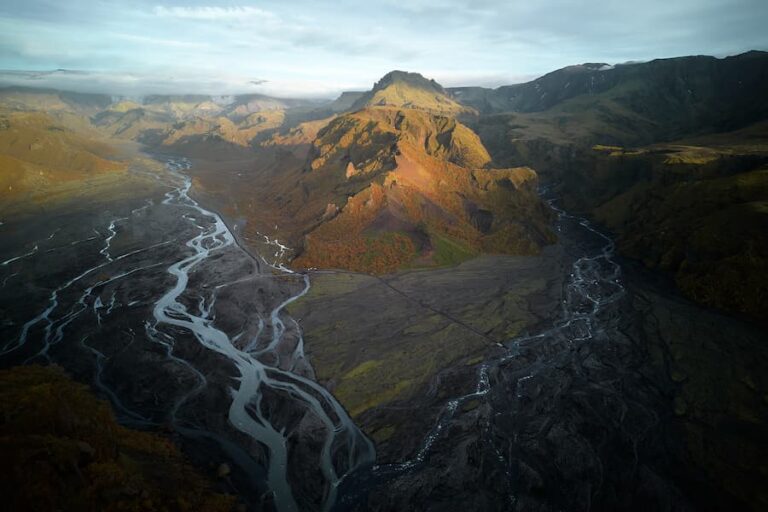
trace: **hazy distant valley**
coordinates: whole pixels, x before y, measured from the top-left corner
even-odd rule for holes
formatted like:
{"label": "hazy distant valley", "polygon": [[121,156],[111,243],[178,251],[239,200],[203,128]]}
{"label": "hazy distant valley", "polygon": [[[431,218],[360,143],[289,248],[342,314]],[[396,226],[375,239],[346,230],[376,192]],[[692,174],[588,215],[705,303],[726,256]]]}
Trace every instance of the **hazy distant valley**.
{"label": "hazy distant valley", "polygon": [[[768,53],[756,51],[722,59],[699,56],[621,65],[585,64],[560,69],[528,83],[495,88],[445,87],[416,73],[390,71],[367,91],[346,92],[334,101],[275,98],[261,95],[128,97],[15,87],[0,87],[0,359],[5,403],[39,402],[31,417],[8,415],[1,427],[4,459],[36,473],[19,472],[1,488],[19,510],[32,493],[40,510],[54,503],[81,510],[587,510],[764,510],[768,505],[768,399],[766,324],[768,310]],[[167,488],[184,490],[182,503]],[[56,452],[53,462],[34,454]]]}

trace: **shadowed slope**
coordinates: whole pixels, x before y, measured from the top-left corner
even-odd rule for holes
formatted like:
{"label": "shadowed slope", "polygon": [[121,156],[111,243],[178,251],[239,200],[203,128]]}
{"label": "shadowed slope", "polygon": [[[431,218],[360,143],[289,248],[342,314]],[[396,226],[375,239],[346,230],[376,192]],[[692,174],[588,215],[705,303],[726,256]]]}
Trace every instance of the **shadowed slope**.
{"label": "shadowed slope", "polygon": [[234,504],[233,498],[213,493],[209,482],[196,472],[169,441],[157,435],[127,429],[117,424],[107,403],[95,399],[85,387],[72,381],[58,368],[32,366],[0,371],[0,409],[3,421],[0,425],[0,451],[2,455],[4,477],[0,479],[5,505],[11,510],[35,510],[130,511],[149,510],[174,511],[229,511]]}
{"label": "shadowed slope", "polygon": [[[763,276],[768,255],[765,208],[767,197],[764,175],[768,145],[765,124],[768,114],[768,52],[751,52],[725,59],[697,56],[618,66],[586,65],[561,69],[530,83],[489,91],[453,91],[481,110],[497,111],[504,102],[508,113],[483,116],[475,127],[494,159],[507,165],[531,165],[550,181],[558,184],[563,203],[571,211],[588,212],[619,235],[619,249],[625,254],[642,260],[646,265],[671,272],[683,293],[706,305],[762,319],[768,309]],[[477,103],[484,93],[491,105]]]}

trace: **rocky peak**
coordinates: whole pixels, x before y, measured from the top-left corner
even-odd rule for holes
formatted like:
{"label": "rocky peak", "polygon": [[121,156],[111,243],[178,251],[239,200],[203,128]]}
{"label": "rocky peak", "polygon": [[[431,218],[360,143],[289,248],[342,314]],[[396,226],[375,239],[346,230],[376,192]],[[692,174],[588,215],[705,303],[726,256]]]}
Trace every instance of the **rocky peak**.
{"label": "rocky peak", "polygon": [[398,83],[413,87],[424,89],[441,94],[447,94],[441,85],[437,83],[434,79],[428,79],[418,73],[395,70],[385,75],[374,85],[373,92],[379,91]]}
{"label": "rocky peak", "polygon": [[418,73],[395,70],[388,73],[375,83],[373,89],[363,95],[353,104],[352,109],[357,110],[372,107],[390,106],[422,110],[437,114],[454,116],[460,114],[474,112],[471,108],[462,106],[452,99],[444,88],[434,80],[426,78]]}

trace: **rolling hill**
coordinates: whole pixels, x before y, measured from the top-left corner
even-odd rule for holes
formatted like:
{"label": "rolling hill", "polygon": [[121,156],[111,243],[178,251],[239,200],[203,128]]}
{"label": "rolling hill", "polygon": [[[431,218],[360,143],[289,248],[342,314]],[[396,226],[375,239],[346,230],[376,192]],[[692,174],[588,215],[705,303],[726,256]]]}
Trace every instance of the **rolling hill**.
{"label": "rolling hill", "polygon": [[113,147],[86,134],[76,132],[59,123],[56,119],[42,112],[0,112],[0,165],[2,169],[0,176],[0,198],[5,206],[30,200],[44,200],[46,195],[58,187],[125,171],[126,164],[116,159],[117,153]]}

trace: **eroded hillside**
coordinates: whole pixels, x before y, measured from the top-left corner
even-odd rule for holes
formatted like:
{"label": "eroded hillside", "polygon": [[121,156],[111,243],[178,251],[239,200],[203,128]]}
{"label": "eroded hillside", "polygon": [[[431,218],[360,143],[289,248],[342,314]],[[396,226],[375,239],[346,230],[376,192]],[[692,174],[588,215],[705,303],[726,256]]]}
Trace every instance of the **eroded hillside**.
{"label": "eroded hillside", "polygon": [[367,109],[338,118],[319,134],[312,147],[308,167],[300,178],[301,187],[296,189],[295,204],[304,199],[297,213],[314,209],[320,224],[305,235],[303,251],[294,263],[299,267],[337,267],[364,271],[387,272],[406,265],[425,265],[455,263],[481,252],[532,254],[553,239],[547,225],[548,212],[536,195],[537,176],[530,168],[491,169],[489,155],[477,136],[470,129],[453,119],[417,110],[380,107]]}

